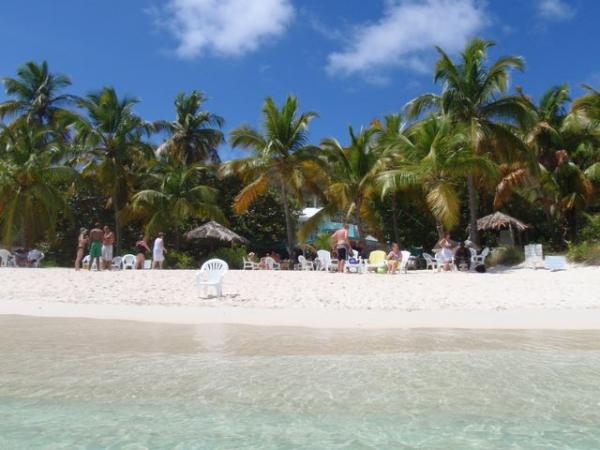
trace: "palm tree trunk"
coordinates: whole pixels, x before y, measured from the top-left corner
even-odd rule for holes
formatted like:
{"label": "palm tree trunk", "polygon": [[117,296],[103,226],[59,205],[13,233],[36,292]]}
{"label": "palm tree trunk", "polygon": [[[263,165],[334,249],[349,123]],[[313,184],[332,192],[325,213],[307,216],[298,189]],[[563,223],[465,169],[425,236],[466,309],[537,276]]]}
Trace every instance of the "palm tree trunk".
{"label": "palm tree trunk", "polygon": [[293,228],[289,206],[289,202],[287,190],[284,182],[282,180],[281,187],[281,193],[284,212],[286,225],[287,239],[287,246],[288,256],[291,260],[293,253],[294,245],[294,241]]}
{"label": "palm tree trunk", "polygon": [[391,201],[392,217],[392,223],[394,239],[396,243],[400,242],[399,230],[398,226],[397,213],[397,192],[393,192],[392,195]]}
{"label": "palm tree trunk", "polygon": [[478,211],[478,200],[474,182],[472,175],[468,175],[467,178],[468,200],[469,206],[469,238],[477,247],[479,244],[479,235],[477,227]]}

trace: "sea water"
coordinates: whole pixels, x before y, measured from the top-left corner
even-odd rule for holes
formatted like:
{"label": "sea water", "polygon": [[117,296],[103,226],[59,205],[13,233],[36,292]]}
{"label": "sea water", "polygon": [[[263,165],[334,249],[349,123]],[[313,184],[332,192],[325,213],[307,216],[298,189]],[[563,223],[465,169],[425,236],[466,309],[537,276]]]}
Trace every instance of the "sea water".
{"label": "sea water", "polygon": [[14,317],[0,317],[0,449],[290,449],[600,449],[600,332],[538,332],[431,330],[323,330],[221,326],[160,325],[128,322]]}

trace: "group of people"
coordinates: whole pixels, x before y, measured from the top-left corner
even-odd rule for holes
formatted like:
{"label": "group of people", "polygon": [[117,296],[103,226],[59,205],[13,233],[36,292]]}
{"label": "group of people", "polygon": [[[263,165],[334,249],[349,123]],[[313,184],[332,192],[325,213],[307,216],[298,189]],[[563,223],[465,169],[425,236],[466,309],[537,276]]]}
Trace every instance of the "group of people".
{"label": "group of people", "polygon": [[[90,231],[85,228],[81,228],[78,239],[75,263],[75,269],[79,271],[86,249],[89,249],[89,255],[90,257],[88,269],[91,271],[95,263],[97,270],[111,270],[113,262],[113,255],[115,239],[114,233],[108,225],[102,226],[97,222]],[[167,251],[164,242],[164,233],[160,232],[155,239],[151,250],[144,236],[140,235],[135,245],[136,249],[136,269],[143,269],[147,253],[152,253],[152,269],[162,269]]]}
{"label": "group of people", "polygon": [[440,249],[440,254],[443,267],[442,265],[443,270],[448,271],[452,269],[451,265],[454,263],[458,270],[469,271],[471,266],[471,252],[464,241],[457,243],[451,239],[450,233],[446,232],[441,240],[440,238],[435,247]]}

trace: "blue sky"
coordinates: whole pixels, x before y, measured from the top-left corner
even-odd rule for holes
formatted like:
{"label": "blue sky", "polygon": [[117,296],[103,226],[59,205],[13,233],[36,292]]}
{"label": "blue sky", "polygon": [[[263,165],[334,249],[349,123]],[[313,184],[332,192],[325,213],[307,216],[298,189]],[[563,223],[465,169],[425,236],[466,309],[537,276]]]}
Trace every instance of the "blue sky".
{"label": "blue sky", "polygon": [[[314,142],[331,135],[346,143],[348,125],[365,126],[375,117],[399,111],[408,100],[421,93],[440,89],[432,84],[433,46],[437,44],[455,54],[471,36],[480,36],[498,41],[492,55],[515,54],[526,57],[527,72],[513,76],[513,84],[536,96],[552,85],[569,82],[577,95],[582,83],[600,86],[600,49],[600,3],[596,0],[162,0],[34,0],[22,2],[4,1],[0,25],[0,76],[13,76],[18,65],[28,60],[48,60],[52,70],[68,74],[73,80],[72,92],[80,95],[105,85],[114,85],[120,94],[136,95],[141,101],[136,111],[149,120],[173,118],[173,99],[178,91],[203,90],[210,98],[206,108],[226,118],[226,131],[243,123],[259,124],[262,99],[271,94],[279,104],[289,92],[299,96],[302,109],[316,111],[321,115],[311,125],[311,137]],[[224,160],[245,153],[225,147],[220,151]]]}

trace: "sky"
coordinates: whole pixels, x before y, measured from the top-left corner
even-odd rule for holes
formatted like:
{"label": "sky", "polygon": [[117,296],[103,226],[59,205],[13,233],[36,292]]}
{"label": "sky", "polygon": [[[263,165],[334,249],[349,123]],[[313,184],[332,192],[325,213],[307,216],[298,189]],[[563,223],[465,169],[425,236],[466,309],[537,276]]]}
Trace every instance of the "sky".
{"label": "sky", "polygon": [[[577,96],[583,83],[600,88],[600,0],[114,0],[32,0],[25,2],[5,0],[0,18],[0,76],[14,76],[20,63],[47,60],[52,71],[64,73],[72,77],[71,93],[82,95],[110,84],[121,94],[139,98],[136,112],[148,120],[174,119],[173,99],[177,93],[200,89],[208,96],[207,109],[226,118],[225,132],[245,123],[260,127],[262,100],[271,95],[280,105],[288,93],[298,95],[302,111],[317,111],[320,117],[311,123],[310,134],[313,144],[328,136],[347,143],[349,124],[359,130],[375,118],[400,111],[409,100],[425,92],[439,92],[441,87],[432,83],[437,44],[455,56],[470,38],[477,36],[496,41],[491,58],[508,54],[524,56],[527,72],[514,74],[510,86],[521,86],[537,99],[548,87],[568,82]],[[220,150],[222,159],[241,157],[245,152],[225,145]],[[6,98],[2,91],[0,101]]]}

